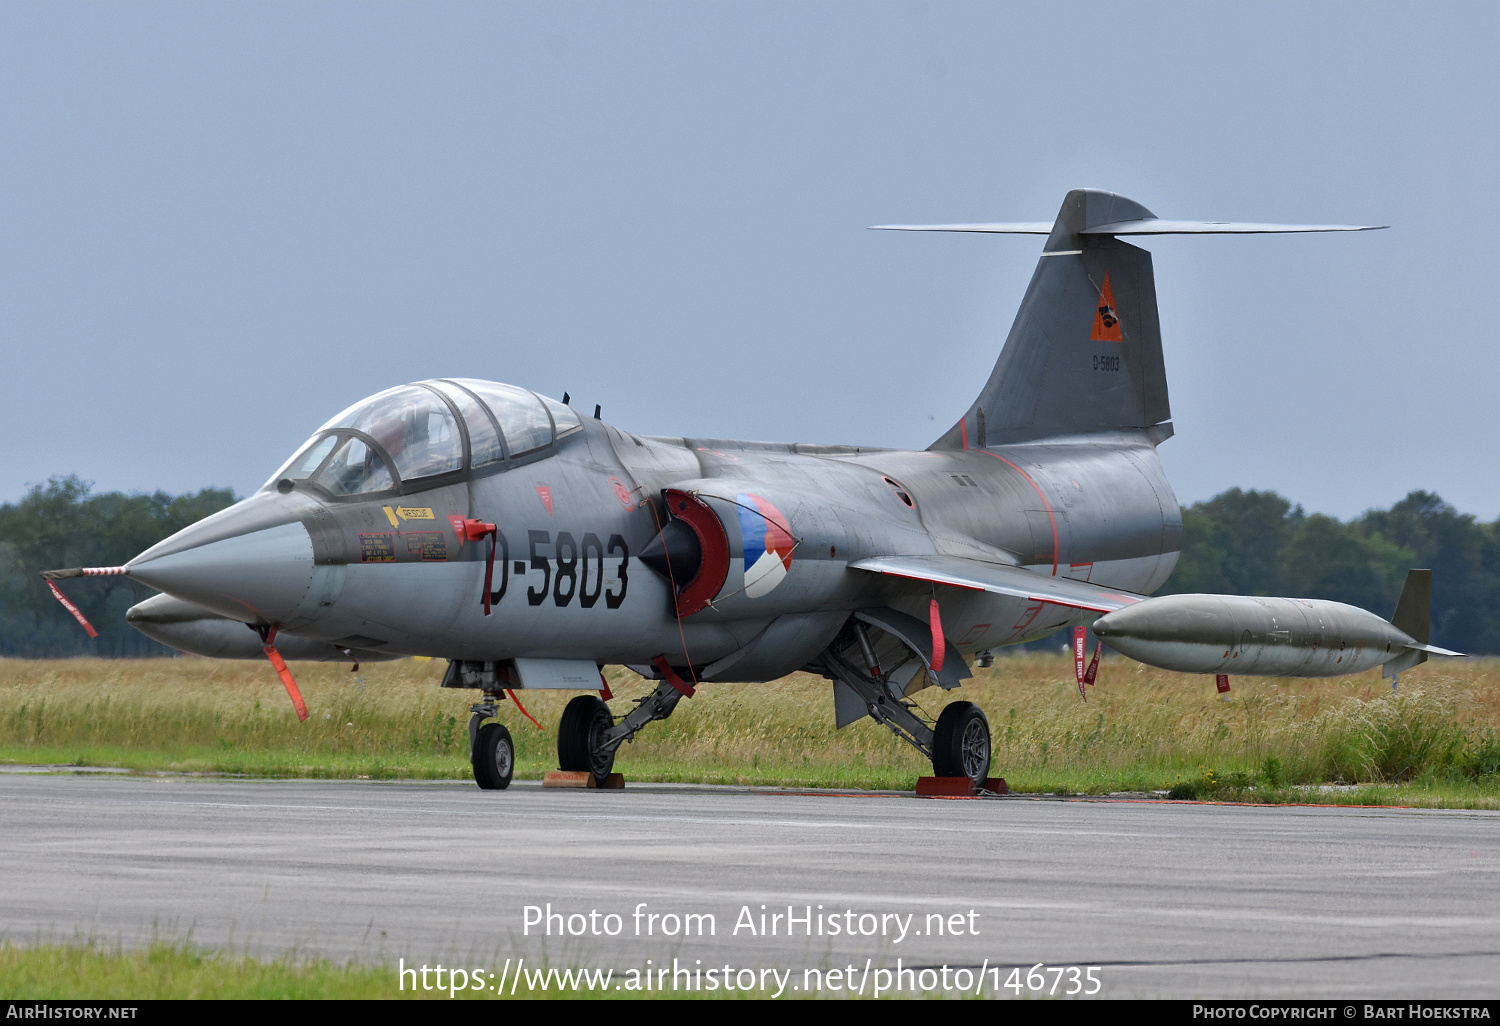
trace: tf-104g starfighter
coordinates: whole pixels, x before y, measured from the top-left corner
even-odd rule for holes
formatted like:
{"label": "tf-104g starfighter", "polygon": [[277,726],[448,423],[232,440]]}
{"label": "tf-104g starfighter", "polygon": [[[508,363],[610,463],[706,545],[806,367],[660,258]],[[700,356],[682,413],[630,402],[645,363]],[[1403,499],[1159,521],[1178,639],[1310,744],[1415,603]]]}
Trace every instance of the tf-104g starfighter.
{"label": "tf-104g starfighter", "polygon": [[[839,727],[869,715],[930,757],[936,776],[984,781],[991,761],[986,715],[972,702],[949,702],[934,723],[912,699],[924,687],[956,688],[999,647],[1035,640],[1101,615],[1094,632],[1117,650],[1155,665],[1204,673],[1343,675],[1383,664],[1391,674],[1427,658],[1427,575],[1414,570],[1394,623],[1341,603],[1184,595],[1146,599],[1172,573],[1180,546],[1182,515],[1155,448],[1172,434],[1151,256],[1120,237],[1161,234],[1354,231],[1362,227],[1163,221],[1135,202],[1107,192],[1075,190],[1052,223],[880,226],[898,229],[1045,234],[1044,250],[994,371],[960,419],[924,451],[633,435],[526,389],[479,380],[435,379],[388,389],[331,418],[255,495],[156,544],[123,567],[50,572],[51,578],[121,572],[164,593],[131,609],[129,622],[166,644],[211,655],[271,656],[300,705],[277,644],[298,656],[431,656],[449,660],[442,686],[480,690],[469,727],[475,778],[482,788],[506,788],[514,765],[510,733],[493,719],[506,692],[535,688],[578,689],[557,727],[560,768],[608,776],[619,745],[706,683],[759,683],[803,669],[831,679]],[[624,664],[659,685],[617,719],[601,665]]]}

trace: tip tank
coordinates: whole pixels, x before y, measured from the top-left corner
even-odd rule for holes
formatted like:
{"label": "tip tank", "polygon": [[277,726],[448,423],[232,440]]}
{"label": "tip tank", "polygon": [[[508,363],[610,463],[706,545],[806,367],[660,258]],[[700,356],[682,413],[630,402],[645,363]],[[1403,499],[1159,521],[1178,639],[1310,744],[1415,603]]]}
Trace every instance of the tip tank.
{"label": "tip tank", "polygon": [[1093,624],[1094,633],[1116,651],[1149,665],[1178,672],[1262,676],[1328,677],[1356,673],[1389,662],[1412,650],[1428,647],[1373,613],[1344,603],[1325,600],[1198,594],[1183,594],[1152,598],[1103,616]]}

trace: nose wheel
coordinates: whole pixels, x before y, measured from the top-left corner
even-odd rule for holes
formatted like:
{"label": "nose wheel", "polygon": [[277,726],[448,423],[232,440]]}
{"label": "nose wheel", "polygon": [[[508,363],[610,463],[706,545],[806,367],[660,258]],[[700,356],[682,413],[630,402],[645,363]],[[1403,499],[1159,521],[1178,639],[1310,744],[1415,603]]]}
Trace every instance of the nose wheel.
{"label": "nose wheel", "polygon": [[471,761],[476,782],[481,789],[492,790],[504,790],[511,784],[514,767],[514,748],[512,738],[507,728],[501,723],[488,723],[479,728],[471,750]]}

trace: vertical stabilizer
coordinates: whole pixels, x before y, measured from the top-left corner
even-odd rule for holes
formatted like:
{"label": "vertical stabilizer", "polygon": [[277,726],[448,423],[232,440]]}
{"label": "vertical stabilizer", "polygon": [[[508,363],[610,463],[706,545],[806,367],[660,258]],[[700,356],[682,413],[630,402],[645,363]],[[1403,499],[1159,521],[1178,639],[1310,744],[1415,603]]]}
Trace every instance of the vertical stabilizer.
{"label": "vertical stabilizer", "polygon": [[[1390,623],[1422,645],[1430,645],[1430,616],[1432,581],[1431,569],[1410,569]],[[1428,652],[1415,649],[1408,649],[1382,666],[1382,674],[1388,678],[1428,660]]]}
{"label": "vertical stabilizer", "polygon": [[1428,569],[1410,569],[1390,622],[1419,643],[1430,644],[1430,615],[1432,584],[1432,571]]}
{"label": "vertical stabilizer", "polygon": [[964,418],[930,448],[982,447],[1092,431],[1151,427],[1170,418],[1151,255],[1108,234],[1086,234],[1090,229],[1155,220],[1155,215],[1134,201],[1103,191],[1075,190],[1066,196],[993,373]]}

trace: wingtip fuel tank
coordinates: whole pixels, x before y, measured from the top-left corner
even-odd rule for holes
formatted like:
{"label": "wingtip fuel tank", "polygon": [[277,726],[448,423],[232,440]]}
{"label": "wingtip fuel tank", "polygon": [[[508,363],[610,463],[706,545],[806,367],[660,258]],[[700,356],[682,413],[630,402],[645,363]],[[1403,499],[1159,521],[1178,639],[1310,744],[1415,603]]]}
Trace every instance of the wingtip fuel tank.
{"label": "wingtip fuel tank", "polygon": [[1094,633],[1112,648],[1129,657],[1159,668],[1190,673],[1265,676],[1325,677],[1357,673],[1405,656],[1408,652],[1430,650],[1427,645],[1373,613],[1341,602],[1309,599],[1198,594],[1181,594],[1152,598],[1103,616],[1093,626]]}

